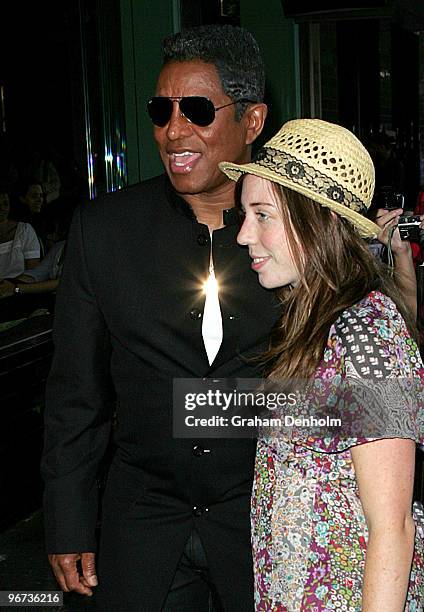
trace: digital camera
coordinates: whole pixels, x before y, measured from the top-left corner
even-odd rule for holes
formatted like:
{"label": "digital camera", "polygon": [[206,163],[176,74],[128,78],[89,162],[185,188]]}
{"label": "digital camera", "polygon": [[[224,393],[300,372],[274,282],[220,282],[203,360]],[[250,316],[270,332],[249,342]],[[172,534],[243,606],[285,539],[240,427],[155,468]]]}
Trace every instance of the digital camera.
{"label": "digital camera", "polygon": [[389,187],[382,187],[380,191],[377,195],[378,206],[387,210],[403,209],[405,200],[404,195],[395,191]]}
{"label": "digital camera", "polygon": [[420,231],[421,221],[420,216],[414,215],[409,216],[407,215],[403,215],[399,217],[398,223],[398,227],[401,240],[408,241],[419,242],[420,238]]}

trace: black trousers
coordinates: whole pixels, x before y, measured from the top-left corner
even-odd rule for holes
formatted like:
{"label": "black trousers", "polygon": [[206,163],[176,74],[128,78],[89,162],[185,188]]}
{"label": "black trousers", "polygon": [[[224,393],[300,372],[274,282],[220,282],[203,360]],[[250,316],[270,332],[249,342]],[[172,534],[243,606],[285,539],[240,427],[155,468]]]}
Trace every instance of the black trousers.
{"label": "black trousers", "polygon": [[178,565],[174,578],[161,612],[224,612],[215,587],[211,580],[206,555],[198,533],[193,529],[188,539],[183,553]]}

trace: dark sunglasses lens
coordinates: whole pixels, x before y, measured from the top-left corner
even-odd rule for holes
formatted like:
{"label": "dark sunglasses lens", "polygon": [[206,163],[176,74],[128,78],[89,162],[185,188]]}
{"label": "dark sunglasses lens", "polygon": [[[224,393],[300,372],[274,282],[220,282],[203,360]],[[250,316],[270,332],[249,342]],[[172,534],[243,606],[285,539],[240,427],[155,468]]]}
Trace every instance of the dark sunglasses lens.
{"label": "dark sunglasses lens", "polygon": [[194,96],[192,97],[183,97],[180,102],[180,110],[188,120],[197,125],[203,127],[210,125],[214,121],[215,115],[215,110],[212,102],[207,97]]}
{"label": "dark sunglasses lens", "polygon": [[148,113],[154,125],[160,127],[164,127],[169,121],[172,115],[173,107],[173,102],[169,98],[163,97],[154,97],[149,100],[147,107]]}

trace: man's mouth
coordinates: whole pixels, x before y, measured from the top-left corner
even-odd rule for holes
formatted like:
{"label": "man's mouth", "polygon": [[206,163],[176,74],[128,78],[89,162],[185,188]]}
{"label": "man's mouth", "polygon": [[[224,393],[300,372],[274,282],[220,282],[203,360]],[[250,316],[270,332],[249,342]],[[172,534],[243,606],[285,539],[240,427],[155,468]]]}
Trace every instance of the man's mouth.
{"label": "man's mouth", "polygon": [[191,171],[197,161],[201,156],[201,154],[197,152],[188,151],[178,152],[179,153],[174,152],[169,154],[170,168],[173,173],[187,173]]}

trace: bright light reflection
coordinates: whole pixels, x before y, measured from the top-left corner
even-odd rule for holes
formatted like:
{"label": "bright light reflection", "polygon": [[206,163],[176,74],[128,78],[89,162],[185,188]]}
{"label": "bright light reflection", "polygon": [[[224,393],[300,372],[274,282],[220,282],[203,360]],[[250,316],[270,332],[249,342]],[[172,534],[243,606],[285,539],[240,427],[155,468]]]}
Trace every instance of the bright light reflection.
{"label": "bright light reflection", "polygon": [[204,283],[203,288],[204,293],[208,296],[215,295],[217,295],[219,291],[219,287],[213,270],[211,270],[209,274],[209,276],[206,282]]}

